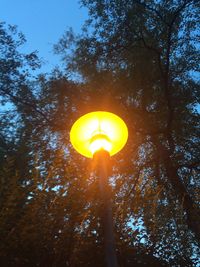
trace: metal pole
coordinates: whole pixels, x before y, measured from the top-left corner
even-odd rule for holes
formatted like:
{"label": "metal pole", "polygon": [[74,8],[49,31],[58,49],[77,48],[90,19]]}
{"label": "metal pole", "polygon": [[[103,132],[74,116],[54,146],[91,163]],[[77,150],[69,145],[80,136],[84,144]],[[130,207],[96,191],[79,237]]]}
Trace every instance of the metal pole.
{"label": "metal pole", "polygon": [[109,164],[110,156],[108,152],[104,150],[99,150],[101,151],[96,152],[94,156],[94,160],[96,164],[97,173],[99,177],[99,181],[100,189],[102,204],[102,210],[101,217],[103,229],[104,239],[104,245],[106,264],[107,267],[119,267],[118,263],[117,262],[116,250],[113,225],[112,207],[110,187],[108,181],[108,168]]}

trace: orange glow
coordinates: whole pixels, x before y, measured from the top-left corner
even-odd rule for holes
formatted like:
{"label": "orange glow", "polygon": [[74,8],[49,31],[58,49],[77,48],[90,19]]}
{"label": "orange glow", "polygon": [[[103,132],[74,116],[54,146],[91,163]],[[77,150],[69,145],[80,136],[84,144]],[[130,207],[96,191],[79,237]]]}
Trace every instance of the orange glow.
{"label": "orange glow", "polygon": [[71,129],[70,134],[70,139],[73,146],[79,153],[89,158],[92,158],[95,152],[102,149],[108,151],[111,156],[117,153],[123,148],[127,141],[128,135],[128,130],[126,125],[122,119],[113,113],[101,111],[92,112],[82,116],[74,123]]}

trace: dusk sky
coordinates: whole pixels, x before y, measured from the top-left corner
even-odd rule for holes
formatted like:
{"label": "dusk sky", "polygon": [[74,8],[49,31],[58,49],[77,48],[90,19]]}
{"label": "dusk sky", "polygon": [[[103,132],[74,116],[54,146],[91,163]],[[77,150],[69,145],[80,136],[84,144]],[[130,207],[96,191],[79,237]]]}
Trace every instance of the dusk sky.
{"label": "dusk sky", "polygon": [[87,17],[87,11],[85,8],[81,8],[78,0],[0,0],[0,20],[12,25],[17,25],[19,30],[25,35],[27,42],[23,47],[23,51],[28,53],[37,49],[41,58],[47,63],[42,67],[42,71],[49,72],[55,65],[60,63],[59,57],[53,54],[52,49],[54,44],[58,42],[59,39],[68,27],[72,27],[75,32],[80,32],[83,23]]}

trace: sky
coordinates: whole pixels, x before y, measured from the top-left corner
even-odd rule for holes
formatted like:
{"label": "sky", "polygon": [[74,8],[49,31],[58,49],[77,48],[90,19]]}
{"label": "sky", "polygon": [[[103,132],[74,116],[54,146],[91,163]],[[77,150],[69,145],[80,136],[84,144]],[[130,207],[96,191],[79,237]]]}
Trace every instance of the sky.
{"label": "sky", "polygon": [[40,53],[38,54],[45,62],[41,70],[43,72],[50,72],[54,66],[61,64],[59,56],[53,54],[53,45],[58,42],[58,41],[68,27],[72,27],[75,33],[79,33],[84,22],[87,18],[87,12],[86,8],[81,8],[78,0],[0,0],[0,20],[12,25],[17,25],[19,30],[25,35],[27,42],[22,48],[22,51],[28,53],[36,50]]}

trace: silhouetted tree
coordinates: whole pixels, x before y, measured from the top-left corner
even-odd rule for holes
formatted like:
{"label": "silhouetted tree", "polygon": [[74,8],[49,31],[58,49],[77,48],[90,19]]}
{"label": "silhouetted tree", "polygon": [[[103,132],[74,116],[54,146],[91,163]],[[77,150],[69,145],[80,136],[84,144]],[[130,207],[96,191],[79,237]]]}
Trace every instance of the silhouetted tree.
{"label": "silhouetted tree", "polygon": [[[116,175],[114,188],[116,209],[116,222],[119,239],[136,246],[142,241],[154,254],[168,261],[173,265],[190,266],[192,257],[196,255],[196,245],[200,238],[199,183],[199,114],[196,107],[199,102],[199,70],[198,66],[199,56],[198,52],[199,42],[198,20],[199,16],[199,1],[97,1],[83,0],[82,4],[88,8],[90,17],[81,36],[75,36],[72,31],[67,31],[56,47],[56,52],[61,54],[66,63],[69,72],[79,75],[82,79],[91,102],[86,101],[84,105],[91,109],[106,109],[121,114],[127,121],[129,128],[129,143],[122,153],[116,157]],[[78,107],[83,110],[83,103]],[[129,229],[128,224],[132,225]]]}
{"label": "silhouetted tree", "polygon": [[199,114],[196,107],[199,100],[198,65],[198,31],[199,1],[150,1],[94,1],[86,0],[81,2],[89,9],[89,18],[81,36],[75,36],[71,30],[67,32],[56,47],[56,51],[62,55],[67,67],[65,75],[57,70],[47,77],[43,75],[33,78],[31,69],[40,66],[36,53],[25,55],[19,52],[19,47],[26,40],[15,28],[0,24],[0,100],[2,105],[0,127],[0,265],[7,267],[45,266],[96,267],[104,266],[98,178],[94,173],[92,162],[80,156],[71,148],[69,140],[69,130],[75,119],[86,112],[101,109],[115,112],[124,118],[129,127],[129,139],[125,149],[111,159],[113,173],[111,180],[117,253],[120,266],[194,266],[198,265],[199,215]]}

